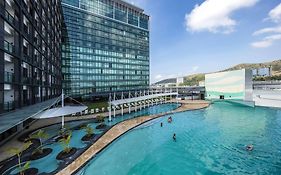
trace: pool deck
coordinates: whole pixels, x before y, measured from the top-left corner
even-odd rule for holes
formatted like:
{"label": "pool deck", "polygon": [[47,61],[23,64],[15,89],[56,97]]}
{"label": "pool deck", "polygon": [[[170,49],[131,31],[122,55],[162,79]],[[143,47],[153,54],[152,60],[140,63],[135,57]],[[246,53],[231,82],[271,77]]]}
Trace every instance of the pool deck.
{"label": "pool deck", "polygon": [[86,163],[91,160],[92,157],[96,155],[109,145],[115,140],[117,139],[124,134],[134,128],[150,120],[174,113],[186,111],[191,110],[201,109],[205,108],[209,106],[209,102],[200,100],[193,101],[189,101],[181,100],[183,101],[179,101],[182,105],[182,106],[172,111],[165,113],[147,116],[144,116],[131,119],[124,121],[119,123],[114,126],[108,131],[82,154],[74,161],[58,173],[55,175],[61,175],[72,174],[76,172]]}

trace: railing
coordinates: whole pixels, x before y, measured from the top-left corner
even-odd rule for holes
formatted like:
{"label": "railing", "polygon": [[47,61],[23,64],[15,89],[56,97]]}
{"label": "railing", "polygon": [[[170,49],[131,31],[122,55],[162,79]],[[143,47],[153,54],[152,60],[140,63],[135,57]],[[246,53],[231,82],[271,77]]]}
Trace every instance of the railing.
{"label": "railing", "polygon": [[4,111],[6,111],[7,112],[15,109],[15,102],[13,101],[9,101],[11,102],[4,102]]}
{"label": "railing", "polygon": [[10,83],[14,82],[14,78],[15,80],[14,76],[15,77],[14,74],[15,73],[8,72],[4,72],[4,81],[8,83]]}
{"label": "railing", "polygon": [[4,40],[4,49],[9,52],[12,53],[14,52],[14,45],[13,44],[8,42],[9,41]]}

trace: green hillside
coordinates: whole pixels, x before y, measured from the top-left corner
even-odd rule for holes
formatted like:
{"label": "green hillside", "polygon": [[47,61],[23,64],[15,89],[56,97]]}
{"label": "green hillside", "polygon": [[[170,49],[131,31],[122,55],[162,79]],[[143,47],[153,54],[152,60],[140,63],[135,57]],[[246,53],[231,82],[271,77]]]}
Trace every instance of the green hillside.
{"label": "green hillside", "polygon": [[[259,81],[272,80],[281,80],[281,60],[274,60],[276,61],[261,63],[246,63],[240,64],[224,70],[222,71],[227,71],[243,69],[253,69],[267,67],[272,67],[272,76],[268,77],[257,77],[253,80]],[[202,74],[195,74],[184,77],[184,83],[181,85],[191,86],[198,85],[200,81],[203,81],[205,77],[205,74],[201,73]]]}

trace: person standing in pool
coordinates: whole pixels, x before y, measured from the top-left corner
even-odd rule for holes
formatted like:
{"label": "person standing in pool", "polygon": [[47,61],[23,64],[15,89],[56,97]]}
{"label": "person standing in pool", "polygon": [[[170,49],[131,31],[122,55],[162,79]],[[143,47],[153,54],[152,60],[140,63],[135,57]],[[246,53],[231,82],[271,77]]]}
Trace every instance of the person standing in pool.
{"label": "person standing in pool", "polygon": [[161,121],[160,126],[163,127],[163,123]]}
{"label": "person standing in pool", "polygon": [[176,134],[174,132],[173,137],[173,139],[176,143]]}

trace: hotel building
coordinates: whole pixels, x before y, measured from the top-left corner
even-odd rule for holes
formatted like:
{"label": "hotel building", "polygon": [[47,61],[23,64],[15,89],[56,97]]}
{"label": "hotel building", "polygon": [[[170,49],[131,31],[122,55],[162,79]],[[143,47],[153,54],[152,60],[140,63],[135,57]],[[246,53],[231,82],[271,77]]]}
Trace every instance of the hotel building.
{"label": "hotel building", "polygon": [[35,104],[44,104],[51,99],[60,95],[61,91],[62,76],[61,71],[61,42],[62,12],[60,0],[0,0],[0,113],[2,113],[0,117],[0,139],[10,135],[18,130],[16,124],[20,124],[23,128],[28,122],[29,113],[33,110],[40,110],[39,106],[28,109],[17,114],[17,112],[13,113],[13,110],[29,106]]}
{"label": "hotel building", "polygon": [[116,91],[127,91],[139,89],[145,89],[149,87],[149,16],[145,14],[143,10],[124,1],[118,0],[63,0],[62,3],[65,25],[63,28],[62,61],[62,69],[64,81],[63,84],[66,94],[75,97],[85,97],[100,94],[105,94]]}

